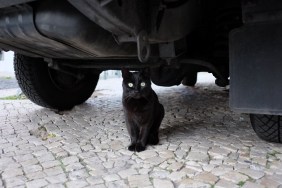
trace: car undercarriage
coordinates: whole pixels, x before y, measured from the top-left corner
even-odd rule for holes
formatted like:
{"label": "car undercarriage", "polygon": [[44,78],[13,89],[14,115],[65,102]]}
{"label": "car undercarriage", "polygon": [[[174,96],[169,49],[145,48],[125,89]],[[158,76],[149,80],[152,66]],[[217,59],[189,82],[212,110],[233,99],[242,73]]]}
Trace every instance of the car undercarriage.
{"label": "car undercarriage", "polygon": [[[103,0],[0,0],[0,50],[6,51],[13,50],[16,54],[14,63],[16,76],[21,88],[28,98],[40,106],[62,110],[69,109],[87,100],[93,92],[98,81],[100,73],[105,70],[127,68],[133,70],[145,68],[150,68],[152,82],[161,86],[170,86],[182,84],[193,87],[197,81],[197,72],[211,72],[216,78],[215,84],[225,88],[231,80],[230,104],[231,108],[240,112],[250,113],[253,126],[260,113],[269,118],[282,116],[281,86],[279,73],[281,56],[279,51],[282,46],[281,29],[282,13],[282,3],[278,0],[216,0],[212,1],[208,0]],[[255,129],[259,136],[268,141],[281,142],[282,128],[279,117],[276,122],[273,135],[272,126],[265,123],[258,126],[267,128]]]}

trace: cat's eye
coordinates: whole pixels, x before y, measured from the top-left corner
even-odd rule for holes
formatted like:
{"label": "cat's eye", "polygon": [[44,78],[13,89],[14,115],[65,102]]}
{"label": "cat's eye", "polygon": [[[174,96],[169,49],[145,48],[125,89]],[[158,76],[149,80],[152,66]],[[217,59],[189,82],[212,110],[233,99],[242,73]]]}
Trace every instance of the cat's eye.
{"label": "cat's eye", "polygon": [[141,84],[141,87],[145,87],[146,83],[145,82],[141,82],[140,86]]}
{"label": "cat's eye", "polygon": [[129,88],[130,87],[133,87],[133,83],[128,83]]}

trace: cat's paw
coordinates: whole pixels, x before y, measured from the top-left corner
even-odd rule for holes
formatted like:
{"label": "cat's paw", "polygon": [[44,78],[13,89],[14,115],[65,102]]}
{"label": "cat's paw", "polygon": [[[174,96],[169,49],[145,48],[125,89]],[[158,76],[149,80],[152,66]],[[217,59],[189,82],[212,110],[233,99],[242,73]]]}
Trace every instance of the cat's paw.
{"label": "cat's paw", "polygon": [[141,145],[142,144],[137,144],[136,147],[136,151],[139,152],[143,151],[147,148],[146,147]]}
{"label": "cat's paw", "polygon": [[137,144],[131,144],[128,148],[129,151],[135,151],[136,145]]}

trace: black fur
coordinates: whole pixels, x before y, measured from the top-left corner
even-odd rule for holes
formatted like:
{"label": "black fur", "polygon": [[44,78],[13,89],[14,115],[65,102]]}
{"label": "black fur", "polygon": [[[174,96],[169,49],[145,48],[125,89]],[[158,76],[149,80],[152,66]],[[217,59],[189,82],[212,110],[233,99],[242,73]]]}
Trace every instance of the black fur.
{"label": "black fur", "polygon": [[[144,151],[148,144],[154,145],[158,144],[159,140],[158,134],[160,125],[162,120],[164,116],[164,109],[162,104],[160,104],[156,93],[152,90],[151,85],[150,75],[148,69],[143,70],[139,72],[134,72],[132,73],[125,69],[122,70],[123,82],[123,95],[122,99],[127,129],[129,133],[131,140],[131,145],[127,148],[131,151],[138,151],[136,152]],[[145,83],[145,86],[141,86],[141,83]],[[129,87],[129,83],[131,83],[132,87]]]}

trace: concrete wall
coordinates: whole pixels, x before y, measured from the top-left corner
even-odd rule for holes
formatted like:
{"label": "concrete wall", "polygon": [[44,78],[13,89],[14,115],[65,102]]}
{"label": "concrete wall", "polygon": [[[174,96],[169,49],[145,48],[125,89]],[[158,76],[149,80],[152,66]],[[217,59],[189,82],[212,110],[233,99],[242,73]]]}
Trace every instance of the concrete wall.
{"label": "concrete wall", "polygon": [[5,76],[14,76],[13,63],[14,53],[10,51],[11,52],[5,52],[1,55],[3,55],[1,59],[0,60],[0,75]]}

